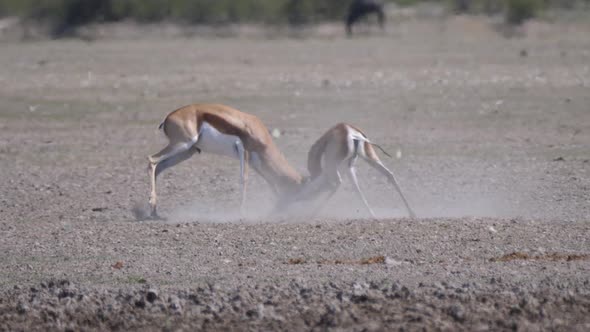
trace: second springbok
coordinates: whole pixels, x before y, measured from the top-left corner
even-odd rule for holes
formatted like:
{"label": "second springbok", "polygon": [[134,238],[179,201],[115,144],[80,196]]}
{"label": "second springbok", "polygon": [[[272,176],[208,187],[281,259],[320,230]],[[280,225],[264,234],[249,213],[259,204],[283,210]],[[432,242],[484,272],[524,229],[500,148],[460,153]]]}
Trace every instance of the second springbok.
{"label": "second springbok", "polygon": [[307,186],[300,191],[292,201],[298,201],[316,199],[321,195],[327,193],[326,197],[319,204],[320,208],[337,190],[342,182],[340,171],[345,169],[346,173],[353,183],[356,192],[370,214],[375,218],[375,214],[369,205],[359,186],[355,168],[355,164],[359,156],[388,179],[398,192],[410,216],[414,218],[415,214],[409,205],[393,173],[383,165],[374,148],[376,146],[388,155],[380,146],[370,141],[361,130],[349,124],[340,123],[330,129],[314,143],[308,154],[308,170],[311,177]]}

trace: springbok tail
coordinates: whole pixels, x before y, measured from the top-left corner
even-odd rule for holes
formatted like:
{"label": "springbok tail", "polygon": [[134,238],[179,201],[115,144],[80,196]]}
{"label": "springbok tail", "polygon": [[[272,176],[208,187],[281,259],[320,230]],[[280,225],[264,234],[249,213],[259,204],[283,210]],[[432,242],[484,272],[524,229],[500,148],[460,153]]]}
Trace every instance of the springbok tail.
{"label": "springbok tail", "polygon": [[166,125],[165,127],[166,119],[165,119],[159,124],[158,129],[159,130],[160,130],[166,135],[167,135],[166,130]]}
{"label": "springbok tail", "polygon": [[385,150],[379,145],[375,143],[371,142],[368,142],[372,145],[375,146],[381,150],[384,154],[390,158],[392,158],[392,156]]}
{"label": "springbok tail", "polygon": [[393,157],[383,148],[378,144],[371,141],[367,138],[362,136],[354,136],[353,139],[365,142],[370,144],[378,148],[387,156],[391,158]]}

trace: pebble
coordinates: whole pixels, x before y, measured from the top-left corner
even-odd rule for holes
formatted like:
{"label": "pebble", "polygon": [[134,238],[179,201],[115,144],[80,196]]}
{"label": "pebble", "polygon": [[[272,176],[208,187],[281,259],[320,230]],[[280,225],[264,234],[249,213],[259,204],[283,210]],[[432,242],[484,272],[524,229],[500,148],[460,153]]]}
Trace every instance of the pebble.
{"label": "pebble", "polygon": [[135,306],[139,308],[143,308],[142,309],[146,307],[146,302],[142,299],[138,299],[140,300],[135,301]]}
{"label": "pebble", "polygon": [[158,297],[158,291],[155,289],[149,289],[146,294],[146,298],[148,302],[153,303]]}
{"label": "pebble", "polygon": [[465,311],[461,305],[459,304],[454,304],[456,305],[452,305],[449,309],[449,315],[454,319],[459,322],[461,322],[465,321]]}
{"label": "pebble", "polygon": [[275,138],[275,139],[280,137],[281,136],[281,132],[278,128],[274,128],[271,133],[272,137]]}
{"label": "pebble", "polygon": [[17,305],[17,312],[20,314],[24,314],[29,311],[29,307],[25,304],[21,302],[20,301]]}
{"label": "pebble", "polygon": [[[86,290],[65,280],[43,282],[46,288],[33,291],[29,288],[14,289],[17,296],[14,300],[0,298],[0,304],[11,303],[13,317],[20,315],[25,319],[33,319],[41,312],[53,318],[44,327],[56,327],[55,322],[63,321],[72,315],[86,315],[90,313],[97,320],[90,324],[124,324],[128,327],[138,326],[145,319],[154,313],[175,314],[188,327],[194,327],[213,316],[217,319],[238,319],[255,320],[271,318],[286,324],[298,319],[297,314],[291,315],[288,310],[304,310],[309,319],[318,329],[345,324],[354,317],[362,327],[368,327],[371,321],[363,316],[364,309],[387,313],[392,311],[409,313],[405,318],[415,323],[435,321],[450,329],[460,329],[460,324],[470,323],[475,331],[482,320],[495,319],[490,326],[490,331],[513,326],[548,327],[552,324],[567,325],[566,321],[552,321],[554,317],[545,313],[565,303],[571,304],[576,316],[581,314],[582,294],[568,288],[554,295],[548,294],[539,297],[523,286],[513,286],[508,290],[488,294],[486,299],[479,295],[470,295],[477,290],[476,283],[442,280],[429,287],[420,282],[421,287],[411,289],[391,279],[375,280],[360,279],[352,284],[330,282],[322,287],[304,279],[294,279],[287,286],[276,283],[247,285],[230,291],[221,284],[211,283],[195,290],[187,289],[172,291],[163,291],[150,287],[140,290]],[[527,313],[538,313],[539,321],[527,321]],[[0,322],[0,330],[15,330],[17,325],[5,325],[13,328],[5,328]],[[510,314],[510,322],[494,318]],[[67,326],[75,330],[89,326],[80,326],[76,323]],[[120,311],[122,316],[116,317],[108,314]],[[470,311],[474,304],[483,310]],[[63,298],[59,301],[54,300],[61,294]],[[272,328],[268,324],[257,327]],[[524,295],[516,297],[515,291]],[[498,325],[500,321],[510,325]],[[375,323],[375,327],[385,327]]]}
{"label": "pebble", "polygon": [[385,260],[385,264],[391,266],[398,266],[402,265],[402,262],[389,257],[386,257]]}

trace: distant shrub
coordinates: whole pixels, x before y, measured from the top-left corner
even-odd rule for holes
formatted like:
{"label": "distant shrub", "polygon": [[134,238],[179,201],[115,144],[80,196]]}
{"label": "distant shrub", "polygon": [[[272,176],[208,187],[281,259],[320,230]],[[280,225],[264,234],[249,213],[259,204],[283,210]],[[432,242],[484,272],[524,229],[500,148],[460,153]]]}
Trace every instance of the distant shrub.
{"label": "distant shrub", "polygon": [[286,18],[289,24],[294,25],[299,25],[309,23],[314,19],[310,15],[312,12],[313,3],[311,1],[303,0],[288,0],[283,7],[283,14]]}
{"label": "distant shrub", "polygon": [[505,19],[506,23],[513,25],[520,25],[526,21],[536,16],[542,8],[543,4],[542,0],[506,0],[506,6]]}
{"label": "distant shrub", "polygon": [[[0,0],[0,17],[16,15],[30,19],[48,21],[54,24],[56,36],[85,24],[96,22],[110,22],[128,19],[144,22],[156,22],[164,20],[176,21],[194,24],[216,24],[249,22],[272,23],[285,23],[295,25],[314,23],[326,20],[343,20],[351,0]],[[583,4],[588,7],[590,0],[382,0],[404,6],[415,5],[419,3],[430,2],[450,5],[457,12],[494,14],[504,12],[507,23],[516,25],[536,16],[543,7],[575,8]]]}
{"label": "distant shrub", "polygon": [[463,14],[480,14],[493,15],[499,13],[501,13],[505,6],[506,1],[498,0],[447,0],[450,4],[451,9],[456,13]]}
{"label": "distant shrub", "polygon": [[457,13],[464,14],[462,13],[467,13],[470,11],[472,3],[468,0],[453,0],[452,3],[453,10]]}
{"label": "distant shrub", "polygon": [[216,24],[249,22],[303,24],[316,22],[324,20],[339,20],[343,18],[349,4],[349,0],[0,0],[0,16],[17,15],[31,19],[48,21],[54,24],[56,35],[61,35],[81,25],[96,22],[111,22],[126,19],[130,19],[142,22],[156,22],[164,20],[176,21],[194,24]]}

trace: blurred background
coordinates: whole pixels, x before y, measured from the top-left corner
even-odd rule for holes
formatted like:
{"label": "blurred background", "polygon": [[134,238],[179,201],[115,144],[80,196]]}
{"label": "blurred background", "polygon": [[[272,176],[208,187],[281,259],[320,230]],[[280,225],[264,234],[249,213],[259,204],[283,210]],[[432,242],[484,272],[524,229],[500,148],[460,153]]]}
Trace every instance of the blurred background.
{"label": "blurred background", "polygon": [[[338,122],[352,122],[396,157],[383,161],[396,172],[418,216],[531,216],[549,218],[590,216],[588,200],[590,128],[590,0],[388,0],[0,0],[0,184],[12,216],[34,216],[54,220],[57,213],[66,218],[117,220],[132,218],[131,206],[146,203],[149,191],[145,157],[160,150],[167,141],[155,128],[170,111],[193,102],[213,102],[226,104],[260,117],[272,133],[277,144],[297,170],[306,175],[307,151],[316,139]],[[178,213],[190,221],[208,211],[233,211],[238,197],[238,164],[221,157],[200,155],[162,174],[158,191],[163,215]],[[399,199],[375,171],[359,162],[360,182],[373,206],[384,217],[406,215]],[[353,200],[351,185],[347,182],[325,211],[328,215],[347,218],[366,215],[361,203]],[[274,200],[259,176],[251,177],[250,213],[265,211]]]}
{"label": "blurred background", "polygon": [[[260,24],[275,27],[280,26],[298,27],[326,22],[343,21],[350,17],[351,3],[377,4],[387,17],[436,16],[455,14],[486,15],[495,17],[510,25],[519,25],[532,18],[556,19],[556,15],[563,14],[569,11],[570,15],[590,8],[590,0],[382,0],[344,1],[340,0],[96,0],[0,0],[0,17],[13,19],[4,20],[0,26],[0,32],[5,33],[12,26],[22,24],[27,27],[24,37],[43,35],[58,37],[75,35],[80,27],[91,24],[130,21],[144,23],[172,22],[184,25],[214,25],[219,26],[235,24]],[[360,16],[364,16],[361,8]]]}
{"label": "blurred background", "polygon": [[[376,317],[411,327],[469,330],[570,330],[589,331],[590,250],[590,0],[19,0],[0,0],[0,331],[40,330],[43,323],[47,330],[123,330],[186,328],[182,321],[211,330],[229,316],[238,328],[279,330],[291,323],[290,313],[304,315],[291,326],[361,329],[364,316],[369,330],[383,330]],[[240,165],[236,159],[201,153],[165,171],[158,178],[158,213],[168,221],[138,222],[147,211],[150,188],[147,157],[160,151],[168,143],[158,126],[170,111],[191,103],[222,103],[259,117],[292,167],[307,176],[308,149],[330,128],[342,121],[356,126],[393,157],[377,152],[386,166],[393,171],[418,219],[410,219],[398,194],[381,174],[360,159],[356,165],[360,186],[380,221],[373,222],[344,172],[342,185],[315,219],[291,220],[275,225],[268,215],[277,198],[262,177],[251,171],[244,215],[240,214]],[[151,285],[163,291],[152,305],[143,295]],[[384,264],[363,264],[368,257],[380,257]],[[182,306],[176,304],[172,293],[182,297]],[[86,285],[97,290],[86,295]]]}

